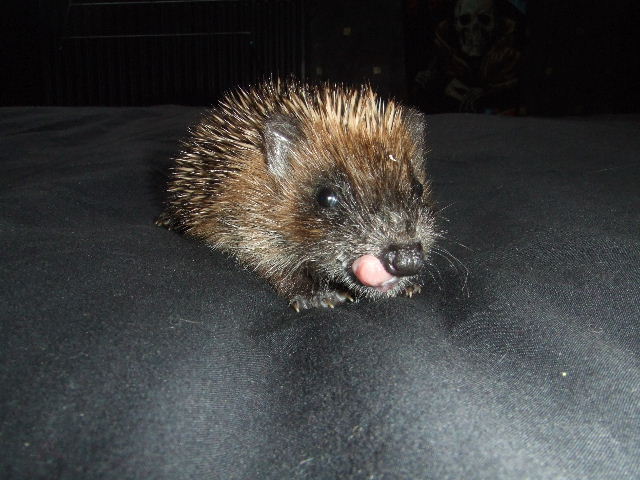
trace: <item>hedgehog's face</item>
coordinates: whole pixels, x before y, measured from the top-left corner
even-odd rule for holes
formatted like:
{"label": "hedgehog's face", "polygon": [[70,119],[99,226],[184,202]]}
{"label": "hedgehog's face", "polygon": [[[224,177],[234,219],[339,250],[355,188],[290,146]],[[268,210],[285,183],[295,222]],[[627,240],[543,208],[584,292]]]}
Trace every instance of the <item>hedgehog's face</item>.
{"label": "hedgehog's face", "polygon": [[410,284],[417,281],[435,237],[434,220],[428,188],[412,174],[392,176],[399,171],[390,170],[388,176],[382,176],[363,185],[354,176],[344,172],[323,175],[304,190],[305,201],[300,203],[301,207],[296,221],[300,228],[296,235],[300,253],[310,260],[311,273],[318,279],[347,286],[351,290],[363,296],[395,295]]}
{"label": "hedgehog's face", "polygon": [[436,235],[430,193],[422,168],[422,151],[406,129],[391,153],[389,143],[353,136],[336,142],[335,137],[310,140],[296,132],[296,126],[282,117],[276,117],[268,127],[265,140],[270,172],[278,179],[283,197],[282,204],[290,211],[277,217],[289,219],[280,232],[286,236],[287,256],[299,259],[316,282],[346,286],[360,296],[377,297],[384,295],[393,296],[418,280]]}

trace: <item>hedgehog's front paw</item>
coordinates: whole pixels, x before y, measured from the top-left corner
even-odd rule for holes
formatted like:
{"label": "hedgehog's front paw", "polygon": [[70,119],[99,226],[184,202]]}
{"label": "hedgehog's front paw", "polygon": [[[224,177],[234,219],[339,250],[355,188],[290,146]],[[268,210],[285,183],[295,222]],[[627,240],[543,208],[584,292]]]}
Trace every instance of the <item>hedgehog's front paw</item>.
{"label": "hedgehog's front paw", "polygon": [[354,301],[354,298],[346,291],[328,290],[309,295],[297,295],[292,298],[290,302],[291,307],[298,312],[305,309],[321,307],[327,307],[332,308],[348,301]]}
{"label": "hedgehog's front paw", "polygon": [[420,293],[422,288],[423,287],[419,284],[410,284],[404,289],[403,294],[410,298],[414,295]]}

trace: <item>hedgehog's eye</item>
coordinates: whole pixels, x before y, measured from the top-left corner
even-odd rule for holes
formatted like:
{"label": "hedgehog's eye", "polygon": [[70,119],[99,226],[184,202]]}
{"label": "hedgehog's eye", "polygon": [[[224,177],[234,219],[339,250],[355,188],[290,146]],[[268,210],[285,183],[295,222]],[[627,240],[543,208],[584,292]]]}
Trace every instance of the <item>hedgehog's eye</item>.
{"label": "hedgehog's eye", "polygon": [[317,200],[320,205],[325,208],[334,208],[338,205],[339,201],[338,194],[334,190],[329,187],[323,187],[318,191],[317,196]]}
{"label": "hedgehog's eye", "polygon": [[415,197],[418,198],[422,197],[424,189],[422,183],[421,183],[417,180],[413,182],[412,188],[412,192]]}

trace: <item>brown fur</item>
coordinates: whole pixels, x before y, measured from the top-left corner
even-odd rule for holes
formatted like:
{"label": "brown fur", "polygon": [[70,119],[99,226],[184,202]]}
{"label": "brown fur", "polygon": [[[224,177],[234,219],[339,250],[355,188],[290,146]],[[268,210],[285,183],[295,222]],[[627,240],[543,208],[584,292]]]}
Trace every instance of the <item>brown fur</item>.
{"label": "brown fur", "polygon": [[[396,288],[383,294],[356,281],[349,268],[354,259],[367,253],[377,255],[387,244],[420,241],[427,252],[436,237],[428,184],[424,168],[424,122],[421,114],[391,101],[383,102],[367,85],[357,89],[328,85],[312,87],[294,82],[269,82],[246,91],[240,90],[228,95],[193,128],[173,166],[169,183],[167,208],[158,223],[204,240],[209,245],[232,254],[242,264],[255,270],[272,284],[280,294],[290,299],[295,307],[332,306],[354,295],[373,297],[416,291],[417,276],[402,280]],[[340,192],[341,202],[339,211],[325,211],[318,207],[317,192],[325,184]],[[416,181],[424,186],[424,194],[416,199]]]}

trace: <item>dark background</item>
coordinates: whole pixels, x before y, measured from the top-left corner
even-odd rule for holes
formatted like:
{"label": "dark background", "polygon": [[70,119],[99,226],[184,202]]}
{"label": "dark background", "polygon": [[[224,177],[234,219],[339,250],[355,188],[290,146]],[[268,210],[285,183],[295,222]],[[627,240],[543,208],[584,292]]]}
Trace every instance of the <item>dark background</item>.
{"label": "dark background", "polygon": [[[0,105],[117,105],[170,103],[208,105],[233,85],[250,83],[270,75],[294,74],[307,80],[369,81],[384,94],[411,101],[412,76],[427,62],[434,25],[429,10],[445,0],[378,0],[366,1],[310,0],[153,2],[105,0],[90,2],[60,0],[4,2],[2,50],[3,76]],[[529,2],[520,33],[524,46],[519,89],[519,113],[546,115],[633,112],[640,111],[639,62],[640,28],[637,2],[620,0],[611,2],[538,0]]]}

